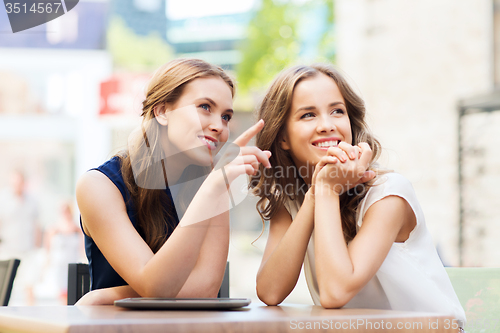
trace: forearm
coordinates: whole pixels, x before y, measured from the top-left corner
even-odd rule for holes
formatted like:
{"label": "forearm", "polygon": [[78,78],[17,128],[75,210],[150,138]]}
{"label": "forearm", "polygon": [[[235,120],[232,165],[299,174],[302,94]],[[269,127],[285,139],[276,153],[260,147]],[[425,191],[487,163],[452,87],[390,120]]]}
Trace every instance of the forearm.
{"label": "forearm", "polygon": [[[141,280],[137,283],[131,284],[140,288],[139,292],[144,296],[169,297],[176,297],[181,289],[188,279],[198,262],[204,263],[200,258],[204,242],[210,229],[211,214],[218,211],[223,211],[228,202],[223,193],[219,195],[214,195],[213,187],[214,177],[207,179],[195,195],[179,224],[160,250],[146,263],[138,276]],[[228,243],[224,242],[226,248]]]}
{"label": "forearm", "polygon": [[307,195],[296,217],[293,221],[281,240],[276,247],[267,260],[263,262],[257,276],[257,294],[262,301],[269,305],[275,305],[280,303],[288,296],[295,286],[299,276],[313,228],[314,199]]}
{"label": "forearm", "polygon": [[223,279],[228,254],[229,242],[229,211],[211,219],[209,228],[203,242],[199,257],[193,269],[186,282],[176,297],[216,297]]}
{"label": "forearm", "polygon": [[124,298],[139,297],[139,294],[130,286],[127,285],[125,286],[114,287],[94,290],[84,295],[75,305],[112,305],[115,300],[123,299]]}
{"label": "forearm", "polygon": [[327,186],[322,186],[316,189],[316,202],[314,216],[315,250],[315,264],[322,305],[329,307],[337,307],[342,306],[346,296],[349,292],[349,286],[352,282],[354,277],[354,269],[343,234],[340,211],[339,196],[335,193]]}

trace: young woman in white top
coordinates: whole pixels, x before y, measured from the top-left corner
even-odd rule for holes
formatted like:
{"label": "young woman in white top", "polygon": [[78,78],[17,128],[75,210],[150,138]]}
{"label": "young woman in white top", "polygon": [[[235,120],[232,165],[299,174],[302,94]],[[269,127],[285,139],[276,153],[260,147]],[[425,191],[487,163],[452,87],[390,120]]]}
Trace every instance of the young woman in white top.
{"label": "young woman in white top", "polygon": [[251,183],[255,194],[260,197],[257,207],[262,218],[270,221],[270,232],[257,279],[257,295],[267,305],[277,305],[285,299],[295,286],[303,263],[307,282],[314,303],[326,308],[357,307],[433,312],[451,314],[458,320],[453,325],[463,327],[465,315],[427,230],[423,214],[410,182],[398,174],[378,169],[375,163],[381,151],[381,145],[370,133],[366,123],[364,103],[338,71],[328,65],[298,66],[283,71],[272,83],[258,111],[258,117],[266,122],[266,127],[256,136],[258,148],[271,151],[271,169],[260,168]]}

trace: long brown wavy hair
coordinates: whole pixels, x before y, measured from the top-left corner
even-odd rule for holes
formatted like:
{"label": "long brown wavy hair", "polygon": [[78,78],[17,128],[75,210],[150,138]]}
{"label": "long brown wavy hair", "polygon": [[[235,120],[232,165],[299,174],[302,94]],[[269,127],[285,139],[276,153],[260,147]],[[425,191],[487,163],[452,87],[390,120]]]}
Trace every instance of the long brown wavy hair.
{"label": "long brown wavy hair", "polygon": [[[377,175],[386,172],[377,168],[375,163],[381,152],[381,145],[372,135],[365,120],[365,109],[364,102],[351,87],[346,80],[333,66],[326,64],[314,64],[310,66],[299,65],[282,71],[272,83],[257,111],[257,119],[263,119],[266,125],[256,136],[256,144],[259,149],[271,151],[272,155],[270,161],[273,169],[266,169],[261,165],[258,173],[252,177],[250,184],[254,194],[260,197],[256,205],[263,222],[271,219],[287,200],[297,200],[302,203],[308,187],[305,181],[301,178],[289,152],[281,148],[280,142],[283,136],[292,103],[294,88],[303,80],[317,76],[321,73],[333,79],[337,85],[346,103],[347,113],[350,121],[353,141],[351,145],[356,145],[361,142],[367,142],[372,149],[373,154],[369,169],[375,171]],[[342,194],[340,198],[341,216],[344,237],[347,243],[353,239],[356,233],[356,211],[358,206],[375,179],[365,184],[361,184]]]}
{"label": "long brown wavy hair", "polygon": [[[234,97],[235,87],[234,81],[219,67],[198,59],[176,59],[165,64],[154,73],[147,88],[146,97],[142,104],[142,122],[141,126],[142,134],[129,146],[129,150],[117,154],[121,161],[121,170],[125,184],[130,194],[130,198],[135,209],[139,232],[154,253],[158,251],[167,239],[169,234],[175,227],[174,222],[178,217],[172,200],[166,193],[165,188],[169,186],[165,171],[164,158],[151,164],[151,156],[164,156],[163,150],[160,143],[160,126],[155,117],[154,108],[165,104],[174,104],[181,96],[186,85],[194,79],[214,76],[222,78],[230,88],[232,96]],[[134,170],[141,170],[140,174],[134,174]]]}

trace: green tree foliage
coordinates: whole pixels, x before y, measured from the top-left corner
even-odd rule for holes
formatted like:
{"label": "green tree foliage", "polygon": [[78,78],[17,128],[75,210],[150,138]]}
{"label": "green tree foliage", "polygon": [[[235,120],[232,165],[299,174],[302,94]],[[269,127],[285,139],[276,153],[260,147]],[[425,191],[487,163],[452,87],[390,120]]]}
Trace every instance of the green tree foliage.
{"label": "green tree foliage", "polygon": [[[300,27],[301,20],[313,6],[322,6],[326,12],[327,22],[331,27],[333,23],[333,0],[286,1],[272,0],[262,0],[261,6],[251,21],[248,28],[248,38],[241,46],[242,60],[237,69],[237,74],[240,93],[245,94],[250,91],[261,90],[268,85],[275,75],[283,69],[300,61],[301,45],[299,30],[308,27]],[[317,56],[314,61],[334,61],[332,27],[321,36]]]}
{"label": "green tree foliage", "polygon": [[249,89],[266,85],[273,77],[277,73],[283,68],[290,64],[298,57],[300,50],[300,46],[296,39],[297,22],[298,20],[295,6],[285,3],[276,3],[272,0],[263,0],[260,9],[252,19],[248,28],[248,39],[241,49],[243,57],[241,62],[237,68],[237,72],[239,87],[244,91]]}
{"label": "green tree foliage", "polygon": [[170,46],[161,38],[159,34],[151,34],[147,36],[141,36],[137,35],[129,28],[126,25],[122,19],[118,17],[111,18],[107,36],[108,48],[113,58],[115,66],[129,70],[136,71],[145,71],[149,72],[155,70],[161,65],[173,58],[173,52]]}

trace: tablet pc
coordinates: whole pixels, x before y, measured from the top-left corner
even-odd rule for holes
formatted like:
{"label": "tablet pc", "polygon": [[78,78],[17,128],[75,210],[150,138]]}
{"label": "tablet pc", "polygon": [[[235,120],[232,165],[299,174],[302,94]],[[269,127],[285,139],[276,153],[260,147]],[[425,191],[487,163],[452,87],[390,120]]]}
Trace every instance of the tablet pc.
{"label": "tablet pc", "polygon": [[217,310],[241,308],[250,304],[251,300],[247,298],[125,298],[127,299],[117,300],[114,303],[115,306],[134,309],[154,309],[177,310]]}

